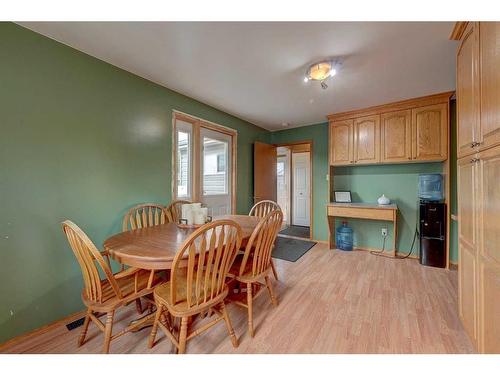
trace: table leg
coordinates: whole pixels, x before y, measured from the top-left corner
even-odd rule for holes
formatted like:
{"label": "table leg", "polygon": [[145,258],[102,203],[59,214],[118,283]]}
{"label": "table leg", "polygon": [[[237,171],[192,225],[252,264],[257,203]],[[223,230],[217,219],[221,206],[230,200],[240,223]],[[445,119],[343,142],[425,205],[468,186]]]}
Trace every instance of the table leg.
{"label": "table leg", "polygon": [[335,217],[331,216],[328,216],[329,230],[329,247],[330,249],[334,249],[336,248],[335,235]]}
{"label": "table leg", "polygon": [[149,312],[145,315],[144,316],[137,319],[133,320],[130,322],[128,327],[130,332],[136,332],[153,325],[155,317],[156,310],[154,300],[148,296],[144,297],[142,297],[146,300],[153,306],[153,309],[149,308],[148,309]]}
{"label": "table leg", "polygon": [[397,250],[396,246],[397,240],[397,213],[394,221],[393,224],[393,256],[396,257],[397,255]]}

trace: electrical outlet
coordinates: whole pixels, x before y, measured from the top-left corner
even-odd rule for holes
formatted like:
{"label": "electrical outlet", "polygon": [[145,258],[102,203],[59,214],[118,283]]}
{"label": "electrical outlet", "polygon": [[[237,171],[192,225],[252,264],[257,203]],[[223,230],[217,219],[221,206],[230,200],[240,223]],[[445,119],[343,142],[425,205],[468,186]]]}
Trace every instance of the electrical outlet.
{"label": "electrical outlet", "polygon": [[388,233],[387,228],[382,228],[381,231],[382,236],[385,237],[389,234]]}

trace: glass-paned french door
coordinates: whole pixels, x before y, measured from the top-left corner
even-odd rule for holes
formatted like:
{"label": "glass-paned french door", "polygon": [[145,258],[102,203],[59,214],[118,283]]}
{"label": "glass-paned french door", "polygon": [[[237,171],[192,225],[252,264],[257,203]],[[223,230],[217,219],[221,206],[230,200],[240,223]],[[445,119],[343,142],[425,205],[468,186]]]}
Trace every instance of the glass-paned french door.
{"label": "glass-paned french door", "polygon": [[237,133],[220,126],[220,132],[216,125],[205,123],[201,120],[184,115],[176,115],[174,119],[174,150],[173,193],[175,199],[183,199],[205,204],[209,210],[209,215],[214,216],[229,214],[233,212],[234,190],[235,181],[233,168],[235,155],[233,155],[233,145]]}
{"label": "glass-paned french door", "polygon": [[200,130],[201,166],[200,170],[201,176],[201,202],[205,204],[209,207],[209,215],[214,216],[227,214],[231,214],[231,185],[230,181],[231,177],[231,145],[232,137],[226,134],[202,127]]}

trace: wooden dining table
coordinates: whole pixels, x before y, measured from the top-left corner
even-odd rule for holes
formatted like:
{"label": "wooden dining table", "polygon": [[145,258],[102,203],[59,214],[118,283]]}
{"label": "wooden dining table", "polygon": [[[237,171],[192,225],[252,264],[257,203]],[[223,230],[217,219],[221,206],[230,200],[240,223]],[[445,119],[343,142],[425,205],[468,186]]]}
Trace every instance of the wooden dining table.
{"label": "wooden dining table", "polygon": [[[167,270],[171,269],[174,257],[184,242],[196,229],[188,229],[179,227],[176,223],[167,223],[160,225],[132,230],[116,234],[105,240],[103,246],[107,251],[111,257],[120,263],[129,266],[151,271],[152,277],[156,271]],[[242,230],[242,248],[243,248],[260,220],[258,217],[243,215],[225,215],[216,217],[212,220],[231,220],[239,224]],[[154,320],[154,312],[150,310],[146,315],[129,323],[135,327],[132,331],[137,331],[152,325]],[[153,277],[149,279],[152,283]]]}
{"label": "wooden dining table", "polygon": [[[105,240],[103,245],[113,259],[128,266],[149,270],[167,270],[171,268],[173,260],[176,254],[185,240],[193,233],[195,229],[189,229],[181,228],[174,222],[165,224],[123,232],[115,235]],[[242,247],[245,245],[260,220],[258,217],[243,215],[225,215],[214,217],[214,220],[232,220],[239,224],[242,230]]]}

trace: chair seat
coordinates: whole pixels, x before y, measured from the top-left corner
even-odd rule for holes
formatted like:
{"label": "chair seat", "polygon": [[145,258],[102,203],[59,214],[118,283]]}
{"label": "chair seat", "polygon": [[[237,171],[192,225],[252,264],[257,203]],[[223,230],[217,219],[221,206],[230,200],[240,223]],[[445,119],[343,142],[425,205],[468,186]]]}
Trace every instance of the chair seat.
{"label": "chair seat", "polygon": [[270,269],[270,267],[262,273],[258,275],[254,276],[252,273],[252,269],[253,265],[252,259],[248,259],[247,264],[246,262],[245,268],[242,274],[240,276],[240,268],[243,260],[244,254],[238,254],[236,257],[234,262],[228,274],[228,278],[233,278],[239,281],[244,282],[254,282],[259,280],[266,276]]}
{"label": "chair seat", "polygon": [[[204,297],[203,293],[201,291],[197,302],[199,306],[188,306],[187,297],[187,278],[183,275],[178,275],[176,281],[177,289],[176,298],[177,302],[173,305],[171,303],[171,282],[169,281],[158,286],[154,290],[154,295],[155,301],[160,303],[166,306],[171,314],[175,316],[184,316],[185,312],[189,315],[206,310],[208,308],[216,305],[224,300],[228,293],[228,289],[226,285],[223,288],[222,293],[215,298],[210,300],[210,303],[203,303]],[[210,299],[209,294],[206,299]],[[196,302],[192,301],[192,305]]]}
{"label": "chair seat", "polygon": [[88,299],[86,295],[85,288],[82,292],[82,298],[85,305],[96,311],[105,311],[116,308],[118,305],[125,304],[134,299],[144,296],[153,292],[153,288],[148,289],[147,286],[150,274],[150,272],[145,270],[139,270],[137,280],[137,292],[135,292],[135,277],[134,273],[129,276],[121,278],[117,278],[116,281],[121,291],[123,299],[117,297],[111,285],[108,280],[101,280],[102,290],[102,302],[93,302]]}

